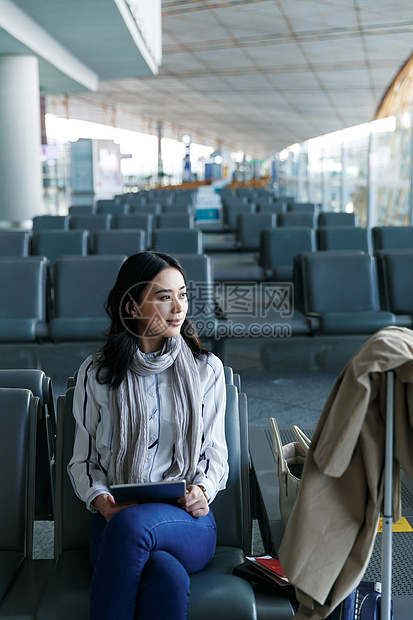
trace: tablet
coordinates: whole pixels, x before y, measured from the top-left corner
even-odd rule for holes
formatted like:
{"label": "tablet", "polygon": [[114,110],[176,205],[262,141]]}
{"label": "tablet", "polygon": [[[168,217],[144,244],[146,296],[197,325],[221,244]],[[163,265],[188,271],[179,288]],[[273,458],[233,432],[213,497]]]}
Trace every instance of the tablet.
{"label": "tablet", "polygon": [[186,480],[173,480],[171,481],[152,482],[146,483],[111,485],[110,490],[117,504],[158,502],[175,503],[178,498],[186,496]]}

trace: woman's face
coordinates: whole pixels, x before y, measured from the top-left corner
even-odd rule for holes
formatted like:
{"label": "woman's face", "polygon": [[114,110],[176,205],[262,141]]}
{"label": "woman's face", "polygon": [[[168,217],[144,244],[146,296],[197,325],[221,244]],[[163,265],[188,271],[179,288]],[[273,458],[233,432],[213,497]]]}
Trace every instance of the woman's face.
{"label": "woman's face", "polygon": [[164,339],[179,335],[180,331],[188,310],[188,303],[186,293],[186,287],[183,276],[177,269],[172,267],[162,270],[147,286],[143,292],[141,303],[131,302],[130,312],[137,320],[141,349],[147,352],[154,351],[163,344]]}

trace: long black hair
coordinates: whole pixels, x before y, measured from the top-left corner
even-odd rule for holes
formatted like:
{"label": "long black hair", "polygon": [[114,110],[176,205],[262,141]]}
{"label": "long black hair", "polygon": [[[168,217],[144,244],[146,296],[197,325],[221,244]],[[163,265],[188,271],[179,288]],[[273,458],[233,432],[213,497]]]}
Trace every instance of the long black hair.
{"label": "long black hair", "polygon": [[[130,301],[141,303],[143,292],[147,285],[163,270],[171,267],[177,269],[185,280],[185,273],[178,260],[167,254],[151,251],[145,251],[130,256],[123,264],[118,274],[115,285],[109,293],[105,305],[105,310],[109,317],[111,322],[106,341],[97,358],[97,381],[102,384],[109,384],[111,388],[116,388],[120,385],[126,374],[132,359],[139,337],[136,323],[128,310]],[[209,355],[209,351],[203,347],[193,326],[186,317],[181,328],[181,335],[195,356]]]}

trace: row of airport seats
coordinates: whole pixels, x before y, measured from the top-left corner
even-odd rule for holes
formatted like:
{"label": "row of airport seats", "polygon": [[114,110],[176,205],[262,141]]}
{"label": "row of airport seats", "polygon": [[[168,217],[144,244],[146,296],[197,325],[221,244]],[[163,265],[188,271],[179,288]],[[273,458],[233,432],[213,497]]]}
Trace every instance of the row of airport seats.
{"label": "row of airport seats", "polygon": [[[364,230],[359,227],[357,218],[354,214],[330,212],[321,212],[317,218],[313,215],[294,213],[289,213],[278,215],[270,213],[245,213],[237,214],[235,221],[235,233],[237,246],[242,250],[256,250],[259,248],[261,231],[270,228],[306,228],[319,230],[335,228],[359,229],[363,232],[353,234],[356,240],[357,235],[361,238],[365,235]],[[320,233],[320,237],[324,237],[324,233]]]}
{"label": "row of airport seats", "polygon": [[157,201],[155,202],[125,202],[118,204],[114,201],[98,201],[95,206],[81,206],[73,205],[68,208],[69,215],[77,216],[78,215],[105,215],[109,214],[114,215],[124,215],[144,212],[148,212],[158,216],[162,213],[193,213],[194,208],[192,203],[180,202],[170,204]]}
{"label": "row of airport seats", "polygon": [[[203,254],[175,254],[187,274],[189,309],[188,316],[192,319],[202,339],[209,342],[213,350],[225,360],[225,343],[230,337],[270,336],[277,325],[284,326],[289,335],[327,333],[372,333],[383,324],[413,327],[413,290],[408,284],[409,275],[413,269],[413,250],[399,250],[383,251],[376,257],[357,251],[344,251],[304,252],[296,256],[292,287],[291,282],[270,282],[259,284],[215,283],[211,257]],[[51,341],[60,342],[102,340],[108,327],[108,320],[104,312],[103,304],[120,268],[126,257],[122,255],[70,256],[59,258],[55,263],[52,285],[47,277],[48,261],[43,257],[14,258],[7,257],[0,260],[0,288],[8,293],[1,296],[0,304],[0,342],[18,342]],[[246,306],[248,298],[260,294],[262,306]]]}
{"label": "row of airport seats", "polygon": [[148,249],[154,249],[169,253],[181,253],[185,252],[202,254],[203,250],[203,233],[196,228],[174,228],[154,229],[151,233],[149,243],[145,229],[131,229],[99,230],[95,231],[83,230],[46,230],[33,235],[30,231],[0,231],[0,256],[46,256],[52,266],[57,258],[64,255],[113,254],[123,254],[130,255]]}
{"label": "row of airport seats", "polygon": [[196,190],[185,190],[159,189],[157,190],[144,190],[137,192],[127,192],[115,196],[111,201],[105,200],[100,200],[96,201],[96,206],[100,205],[109,204],[109,202],[115,202],[115,204],[130,204],[133,206],[143,205],[153,203],[157,203],[161,205],[166,205],[193,204],[196,194]]}
{"label": "row of airport seats", "polygon": [[[8,499],[2,507],[2,527],[0,531],[0,618],[18,618],[26,620],[87,620],[89,616],[89,593],[92,573],[89,560],[88,537],[91,515],[73,491],[66,468],[72,452],[75,423],[72,413],[74,380],[69,378],[66,394],[59,396],[57,403],[57,416],[55,464],[54,559],[33,559],[33,549],[35,482],[37,475],[36,446],[37,424],[40,414],[40,399],[25,378],[18,375],[21,371],[15,370],[11,387],[0,387],[0,468],[8,475],[3,475],[0,482],[1,494]],[[276,594],[274,590],[255,585],[233,574],[233,568],[245,561],[245,555],[251,553],[252,529],[250,506],[247,398],[238,389],[231,369],[226,368],[227,393],[225,423],[230,475],[226,489],[218,494],[214,502],[214,515],[217,526],[217,548],[211,561],[205,569],[191,576],[188,620],[209,620],[212,616],[218,620],[292,620],[293,609],[288,598]]]}
{"label": "row of airport seats", "polygon": [[261,226],[267,221],[274,222],[274,226],[296,226],[314,228],[319,228],[329,226],[358,226],[359,222],[356,214],[352,213],[322,211],[318,214],[314,213],[300,212],[283,212],[277,213],[270,210],[266,212],[257,212],[254,205],[245,204],[247,205],[231,206],[224,211],[224,221],[228,231],[236,232],[239,228],[238,218],[243,219],[256,229]]}
{"label": "row of airport seats", "polygon": [[[307,228],[268,228],[260,231],[259,244],[259,256],[258,261],[267,279],[275,281],[292,281],[294,257],[303,252],[356,250],[371,254],[376,254],[380,252],[390,250],[413,249],[413,227],[375,227],[371,229],[367,229],[360,227],[327,227],[316,230]],[[243,243],[248,243],[247,236]]]}
{"label": "row of airport seats", "polygon": [[[126,258],[126,255],[100,255],[96,256],[64,256],[55,262],[52,283],[48,276],[49,263],[46,257],[5,257],[0,259],[0,285],[5,292],[0,301],[0,342],[29,342],[51,340],[56,342],[102,340],[109,325],[104,310],[104,302],[115,281],[120,268]],[[210,340],[215,340],[214,298],[213,293],[214,282],[211,258],[201,254],[175,254],[185,269],[189,283],[190,313],[196,320],[198,327],[204,326],[202,336]]]}
{"label": "row of airport seats", "polygon": [[85,214],[61,216],[45,215],[33,217],[32,233],[42,232],[45,230],[88,230],[92,231],[101,230],[124,229],[144,229],[147,233],[149,240],[152,229],[159,228],[175,228],[185,227],[190,228],[194,227],[194,215],[187,213],[162,213],[158,215],[144,211],[128,214]]}

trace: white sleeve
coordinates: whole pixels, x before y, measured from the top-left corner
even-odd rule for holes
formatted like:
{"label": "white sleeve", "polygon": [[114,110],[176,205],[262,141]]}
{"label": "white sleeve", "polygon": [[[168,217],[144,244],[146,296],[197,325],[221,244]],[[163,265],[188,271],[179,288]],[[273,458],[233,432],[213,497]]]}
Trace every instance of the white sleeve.
{"label": "white sleeve", "polygon": [[217,493],[225,488],[228,475],[228,455],[225,434],[226,391],[224,370],[221,362],[217,357],[210,355],[207,359],[207,381],[204,385],[204,394],[202,407],[203,423],[203,433],[200,457],[195,478],[193,484],[202,484],[205,488],[210,502],[214,499]]}
{"label": "white sleeve", "polygon": [[73,455],[68,465],[68,473],[77,496],[86,503],[88,509],[94,512],[95,510],[91,503],[100,493],[110,493],[106,478],[106,472],[102,462],[101,457],[96,448],[96,433],[100,417],[100,406],[95,396],[94,385],[96,381],[95,374],[92,368],[92,359],[88,358],[79,369],[74,396],[73,407],[73,413],[76,423]]}

